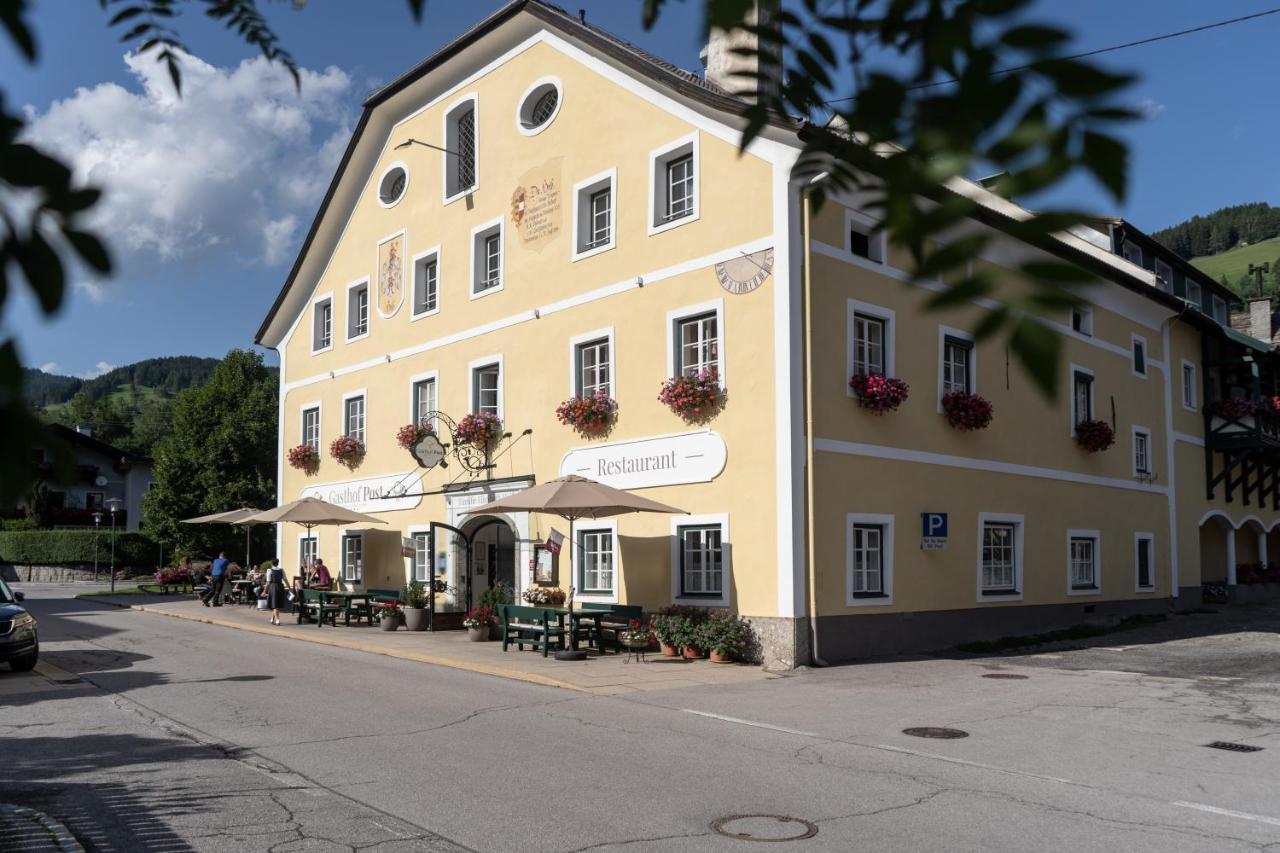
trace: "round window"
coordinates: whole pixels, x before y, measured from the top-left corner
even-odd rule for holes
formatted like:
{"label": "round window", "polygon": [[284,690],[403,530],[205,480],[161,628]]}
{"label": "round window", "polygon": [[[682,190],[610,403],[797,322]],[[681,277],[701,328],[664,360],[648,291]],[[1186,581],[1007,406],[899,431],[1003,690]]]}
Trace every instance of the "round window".
{"label": "round window", "polygon": [[378,193],[380,202],[385,206],[391,206],[397,203],[404,195],[407,185],[407,171],[404,166],[397,164],[386,171],[380,181]]}
{"label": "round window", "polygon": [[532,135],[541,131],[555,119],[561,102],[561,95],[559,81],[549,78],[536,82],[521,100],[517,118],[521,130],[527,135]]}

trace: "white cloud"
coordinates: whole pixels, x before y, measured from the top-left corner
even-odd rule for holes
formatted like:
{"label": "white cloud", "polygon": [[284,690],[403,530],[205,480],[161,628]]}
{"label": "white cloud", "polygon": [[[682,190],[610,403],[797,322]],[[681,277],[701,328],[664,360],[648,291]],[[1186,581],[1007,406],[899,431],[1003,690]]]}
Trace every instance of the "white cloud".
{"label": "white cloud", "polygon": [[99,361],[93,369],[78,374],[79,378],[88,380],[96,378],[105,374],[115,369],[116,365],[103,361]]}
{"label": "white cloud", "polygon": [[[111,82],[78,89],[73,96],[53,103],[42,113],[27,106],[28,138],[54,150],[73,163],[78,177],[103,186],[107,192],[95,213],[95,225],[116,252],[124,272],[131,275],[175,263],[189,264],[216,252],[220,263],[277,265],[289,261],[300,237],[298,224],[312,216],[350,132],[351,80],[336,66],[320,72],[303,69],[300,92],[286,71],[258,57],[231,68],[217,68],[195,57],[184,56],[182,97],[176,97],[164,66],[151,55],[126,54],[124,61],[138,85],[129,89]],[[101,300],[102,289],[77,283],[91,298]]]}
{"label": "white cloud", "polygon": [[61,368],[57,362],[46,362],[39,367],[39,370],[45,373],[52,374],[56,374],[60,372]]}
{"label": "white cloud", "polygon": [[84,295],[93,303],[102,303],[108,298],[107,285],[101,281],[89,279],[78,279],[73,281],[72,288],[76,291]]}
{"label": "white cloud", "polygon": [[1165,112],[1167,108],[1165,104],[1159,102],[1151,98],[1145,98],[1136,103],[1136,109],[1143,118],[1147,120],[1153,120]]}

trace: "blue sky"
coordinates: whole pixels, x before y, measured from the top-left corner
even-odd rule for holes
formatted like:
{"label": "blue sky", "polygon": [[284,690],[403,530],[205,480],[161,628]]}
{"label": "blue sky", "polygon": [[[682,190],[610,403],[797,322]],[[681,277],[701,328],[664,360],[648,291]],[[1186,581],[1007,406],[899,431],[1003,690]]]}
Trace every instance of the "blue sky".
{"label": "blue sky", "polygon": [[[195,57],[185,98],[175,102],[150,59],[126,62],[125,46],[114,40],[94,3],[68,15],[61,3],[36,3],[35,24],[42,60],[33,69],[20,61],[7,41],[0,42],[0,76],[11,102],[28,108],[40,139],[76,158],[86,172],[110,188],[110,217],[102,226],[121,263],[121,276],[102,283],[77,275],[64,312],[47,322],[23,296],[5,309],[5,331],[17,332],[25,363],[79,376],[151,356],[185,354],[220,356],[232,347],[248,346],[293,259],[365,96],[501,5],[498,0],[428,1],[424,21],[415,27],[402,0],[308,4],[300,13],[286,3],[263,3],[284,44],[308,73],[301,98],[277,70],[266,67],[232,36],[195,13],[180,19],[180,28]],[[1280,77],[1280,14],[1264,19],[1107,55],[1106,64],[1141,75],[1130,96],[1150,117],[1127,132],[1132,151],[1130,198],[1119,208],[1087,181],[1074,181],[1054,197],[1099,212],[1118,212],[1150,231],[1223,206],[1252,201],[1280,202],[1280,168],[1275,154],[1280,133],[1275,84]],[[1208,3],[1196,0],[1042,0],[1039,13],[1070,28],[1084,51],[1268,9],[1271,0]],[[653,32],[641,30],[639,0],[576,0],[590,20],[689,70],[698,66],[700,1],[671,2]]]}

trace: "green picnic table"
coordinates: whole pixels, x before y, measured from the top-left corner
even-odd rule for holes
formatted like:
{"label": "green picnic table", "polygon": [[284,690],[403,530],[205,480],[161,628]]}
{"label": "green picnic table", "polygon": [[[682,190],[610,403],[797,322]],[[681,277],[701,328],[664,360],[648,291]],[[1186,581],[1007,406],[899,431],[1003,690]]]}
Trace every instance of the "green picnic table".
{"label": "green picnic table", "polygon": [[352,617],[355,617],[357,624],[362,617],[372,624],[371,594],[366,592],[342,591],[321,591],[322,597],[325,604],[334,604],[340,606],[345,625],[350,626]]}

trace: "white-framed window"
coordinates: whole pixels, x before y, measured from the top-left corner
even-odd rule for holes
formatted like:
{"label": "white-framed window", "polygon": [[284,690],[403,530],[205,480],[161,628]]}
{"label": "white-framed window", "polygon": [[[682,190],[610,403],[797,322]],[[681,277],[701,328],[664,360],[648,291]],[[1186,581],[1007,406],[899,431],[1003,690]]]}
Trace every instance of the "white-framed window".
{"label": "white-framed window", "polygon": [[978,600],[1020,600],[1022,596],[1023,550],[1023,516],[991,513],[979,513],[978,559]]}
{"label": "white-framed window", "polygon": [[1173,274],[1172,267],[1166,262],[1158,258],[1154,262],[1154,270],[1158,287],[1162,290],[1169,293],[1173,293]]}
{"label": "white-framed window", "polygon": [[430,413],[438,411],[437,373],[433,371],[427,374],[413,377],[410,384],[411,394],[410,406],[411,416],[411,422],[419,425],[430,422],[430,426],[434,429],[436,425]]}
{"label": "white-framed window", "polygon": [[574,344],[575,385],[574,392],[577,396],[589,397],[597,394],[612,395],[612,354],[611,337],[604,336]]}
{"label": "white-framed window", "polygon": [[1122,253],[1125,258],[1139,267],[1143,267],[1143,253],[1141,247],[1136,243],[1132,241],[1126,241],[1122,246]]}
{"label": "white-framed window", "polygon": [[1087,306],[1076,306],[1071,309],[1071,327],[1072,331],[1085,336],[1093,336],[1093,309]]}
{"label": "white-framed window", "polygon": [[1147,377],[1147,344],[1146,339],[1134,333],[1131,337],[1132,365],[1132,371],[1133,375],[1143,378]]}
{"label": "white-framed window", "polygon": [[704,371],[715,371],[721,387],[725,387],[726,379],[724,304],[722,298],[671,311],[667,315],[669,366],[669,376],[692,375]]}
{"label": "white-framed window", "polygon": [[412,261],[413,277],[412,319],[437,313],[439,309],[439,271],[440,247],[438,246],[414,256]]}
{"label": "white-framed window", "polygon": [[319,403],[306,405],[301,411],[301,444],[309,445],[318,452],[321,446],[321,407]]}
{"label": "white-framed window", "polygon": [[1149,592],[1154,591],[1156,586],[1155,571],[1154,534],[1145,532],[1136,532],[1134,536],[1135,542],[1135,592]]}
{"label": "white-framed window", "polygon": [[893,591],[894,519],[893,515],[850,513],[846,515],[846,603],[851,606],[892,604]]}
{"label": "white-framed window", "polygon": [[852,210],[845,210],[845,248],[851,254],[876,263],[885,263],[885,233],[876,231],[876,222]]}
{"label": "white-framed window", "polygon": [[1067,530],[1068,594],[1099,594],[1101,585],[1100,574],[1100,532],[1096,530]]}
{"label": "white-framed window", "polygon": [[360,583],[363,577],[363,535],[359,533],[345,533],[342,538],[341,578],[343,582]]}
{"label": "white-framed window", "polygon": [[1213,319],[1221,325],[1225,326],[1229,324],[1229,316],[1227,303],[1223,297],[1216,295],[1212,296]]}
{"label": "white-framed window", "polygon": [[352,341],[366,337],[369,332],[369,284],[367,279],[347,285],[347,324],[346,341]]}
{"label": "white-framed window", "polygon": [[577,585],[583,597],[616,598],[616,524],[586,527],[577,532],[576,554],[577,558]]}
{"label": "white-framed window", "polygon": [[385,169],[378,182],[378,200],[381,207],[386,208],[394,207],[404,196],[407,190],[409,176],[407,164],[400,162],[394,162]]}
{"label": "white-framed window", "polygon": [[939,326],[939,407],[941,403],[941,397],[950,392],[976,393],[976,349],[973,337],[966,332],[943,326]]}
{"label": "white-framed window", "polygon": [[313,334],[312,353],[315,354],[326,351],[332,348],[333,338],[333,299],[330,294],[313,302],[313,316],[312,320]]}
{"label": "white-framed window", "polygon": [[478,188],[478,141],[477,118],[478,100],[476,94],[469,94],[457,101],[445,113],[443,135],[447,152],[442,153],[444,176],[444,202],[448,203]]}
{"label": "white-framed window", "polygon": [[428,583],[432,580],[431,573],[430,535],[428,530],[410,530],[406,536],[413,542],[414,553],[410,560],[410,579],[424,583]]}
{"label": "white-framed window", "polygon": [[895,313],[891,310],[853,300],[847,300],[848,375],[845,379],[848,396],[855,396],[853,391],[847,387],[849,378],[857,374],[876,374],[892,376],[894,369],[894,335]]}
{"label": "white-framed window", "polygon": [[298,567],[300,573],[304,569],[309,571],[316,561],[318,554],[318,537],[313,534],[309,535],[304,533],[299,535],[299,547],[298,552],[299,562]]}
{"label": "white-framed window", "polygon": [[650,153],[651,176],[650,185],[650,212],[649,233],[654,234],[697,219],[699,215],[699,169],[698,136],[695,132]]}
{"label": "white-framed window", "polygon": [[562,101],[562,83],[558,77],[548,76],[535,81],[524,93],[517,102],[516,123],[517,128],[524,136],[534,136],[546,129],[554,120],[558,114]]}
{"label": "white-framed window", "polygon": [[503,218],[499,217],[472,230],[471,289],[471,299],[503,290],[503,269],[504,239]]}
{"label": "white-framed window", "polygon": [[502,359],[500,355],[474,360],[469,366],[471,381],[471,404],[470,411],[474,413],[490,413],[503,418],[503,400]]}
{"label": "white-framed window", "polygon": [[343,425],[344,435],[350,436],[364,443],[366,432],[366,399],[363,391],[343,396]]}
{"label": "white-framed window", "polygon": [[1181,365],[1182,407],[1194,413],[1199,411],[1198,400],[1199,392],[1196,367],[1195,363],[1182,358]]}
{"label": "white-framed window", "polygon": [[1199,310],[1203,310],[1203,298],[1201,285],[1191,280],[1189,276],[1184,279],[1185,287],[1185,300],[1190,303]]}
{"label": "white-framed window", "polygon": [[612,168],[579,182],[574,187],[574,241],[573,260],[578,260],[607,251],[616,245],[615,229],[616,217],[616,168]]}
{"label": "white-framed window", "polygon": [[1070,369],[1071,385],[1071,435],[1075,434],[1075,427],[1081,423],[1094,419],[1094,376],[1092,371],[1072,364]]}
{"label": "white-framed window", "polygon": [[730,598],[732,552],[727,513],[673,517],[671,524],[672,597],[675,602],[711,606],[727,606]]}
{"label": "white-framed window", "polygon": [[1132,430],[1133,466],[1133,473],[1135,477],[1150,477],[1152,473],[1152,442],[1150,429],[1135,425]]}

